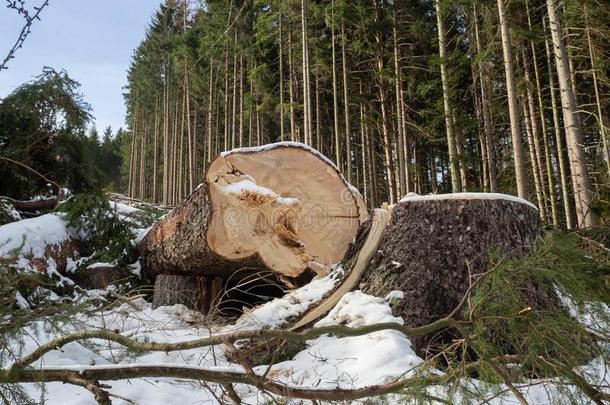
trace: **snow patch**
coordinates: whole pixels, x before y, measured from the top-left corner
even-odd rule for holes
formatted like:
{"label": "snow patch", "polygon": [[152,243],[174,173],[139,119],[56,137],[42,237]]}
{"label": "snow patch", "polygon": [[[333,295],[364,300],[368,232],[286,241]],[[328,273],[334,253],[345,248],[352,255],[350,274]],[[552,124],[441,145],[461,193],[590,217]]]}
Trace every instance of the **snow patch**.
{"label": "snow patch", "polygon": [[259,195],[268,196],[274,199],[278,203],[284,205],[295,205],[299,203],[298,199],[294,198],[284,198],[277,194],[272,190],[268,188],[261,186],[257,185],[254,181],[250,180],[241,180],[241,181],[224,186],[223,189],[226,193],[238,195],[246,193],[258,194]]}
{"label": "snow patch", "polygon": [[34,218],[26,219],[0,226],[0,257],[20,257],[29,256],[37,258],[44,257],[45,249],[50,245],[56,245],[66,241],[75,236],[73,232],[68,229],[67,222],[63,219],[63,215],[55,213],[50,213]]}

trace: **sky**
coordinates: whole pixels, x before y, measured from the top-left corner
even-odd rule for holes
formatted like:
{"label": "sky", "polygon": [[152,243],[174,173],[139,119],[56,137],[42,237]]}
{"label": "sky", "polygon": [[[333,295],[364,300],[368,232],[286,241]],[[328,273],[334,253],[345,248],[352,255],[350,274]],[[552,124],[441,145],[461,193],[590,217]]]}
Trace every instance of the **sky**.
{"label": "sky", "polygon": [[[80,82],[85,101],[92,105],[96,128],[101,132],[109,125],[115,130],[124,125],[125,109],[122,93],[126,82],[126,72],[134,50],[143,38],[147,25],[162,0],[50,0],[49,6],[43,10],[40,21],[35,22],[30,35],[13,60],[9,62],[8,69],[0,72],[0,98],[7,96],[17,87],[42,72],[43,66],[49,66],[57,70],[65,69],[71,78]],[[6,9],[4,0],[0,5],[0,59],[4,59],[16,39],[23,25],[23,20],[14,10]],[[43,0],[25,0],[28,8],[42,4]]]}

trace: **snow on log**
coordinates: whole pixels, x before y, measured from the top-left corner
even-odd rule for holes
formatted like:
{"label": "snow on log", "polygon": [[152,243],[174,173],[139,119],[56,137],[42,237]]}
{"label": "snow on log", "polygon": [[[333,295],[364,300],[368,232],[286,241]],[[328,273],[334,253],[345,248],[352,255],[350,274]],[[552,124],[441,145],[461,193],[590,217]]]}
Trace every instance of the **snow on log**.
{"label": "snow on log", "polygon": [[[404,292],[404,298],[395,309],[397,314],[403,317],[406,325],[413,326],[425,325],[451,313],[467,291],[469,284],[469,274],[479,274],[487,270],[490,251],[497,249],[501,254],[518,255],[525,253],[539,233],[538,213],[535,206],[523,200],[498,194],[463,193],[443,196],[415,196],[405,198],[393,207],[390,223],[386,229],[376,253],[360,281],[360,288],[367,294],[383,297],[396,290]],[[430,343],[430,336],[412,339],[414,346],[421,351]]]}
{"label": "snow on log", "polygon": [[254,148],[242,148],[223,153],[208,166],[203,182],[189,197],[153,226],[139,245],[143,269],[152,275],[167,274],[195,276],[229,277],[239,270],[251,268],[253,272],[268,270],[276,274],[289,286],[297,286],[309,281],[315,273],[325,274],[330,266],[341,259],[367,215],[362,199],[354,188],[347,183],[334,164],[318,152],[303,144],[283,142]]}

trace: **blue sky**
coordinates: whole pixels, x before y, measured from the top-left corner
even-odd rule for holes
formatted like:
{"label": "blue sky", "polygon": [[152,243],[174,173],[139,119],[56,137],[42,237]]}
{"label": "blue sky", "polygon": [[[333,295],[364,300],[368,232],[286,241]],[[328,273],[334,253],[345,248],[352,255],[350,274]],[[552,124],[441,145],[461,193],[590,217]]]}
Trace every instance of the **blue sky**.
{"label": "blue sky", "polygon": [[[44,9],[40,21],[36,22],[28,39],[8,66],[8,70],[0,71],[0,98],[5,97],[18,86],[40,73],[45,65],[58,69],[65,69],[71,77],[81,83],[81,89],[86,101],[92,105],[96,119],[95,125],[100,132],[110,124],[115,130],[124,125],[125,112],[122,90],[126,83],[126,72],[134,49],[144,37],[146,27],[162,0],[51,0],[48,8]],[[3,59],[15,40],[22,27],[22,19],[12,10],[7,9],[3,0],[0,6],[0,58]],[[25,0],[28,7],[41,4],[43,0]]]}

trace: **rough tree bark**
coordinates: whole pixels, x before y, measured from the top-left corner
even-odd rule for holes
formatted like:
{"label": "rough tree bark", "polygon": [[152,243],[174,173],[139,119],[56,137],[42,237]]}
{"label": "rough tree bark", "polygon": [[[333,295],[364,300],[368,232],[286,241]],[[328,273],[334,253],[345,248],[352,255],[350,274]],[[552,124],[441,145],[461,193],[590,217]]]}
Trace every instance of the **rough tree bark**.
{"label": "rough tree bark", "polygon": [[153,308],[168,305],[181,304],[191,309],[197,310],[203,313],[209,313],[219,301],[224,283],[223,278],[213,277],[203,277],[172,275],[160,275],[156,278],[153,299]]}
{"label": "rough tree bark", "polygon": [[[490,251],[496,249],[502,254],[518,255],[525,252],[538,235],[539,227],[538,212],[533,206],[494,195],[497,199],[467,198],[459,194],[454,195],[407,198],[394,206],[390,222],[379,245],[378,250],[361,279],[360,288],[366,293],[382,297],[395,290],[404,291],[404,298],[394,309],[405,321],[406,325],[413,326],[424,325],[450,314],[459,303],[469,287],[470,275],[484,273],[488,268]],[[421,353],[431,341],[432,335],[415,338],[412,343]]]}

